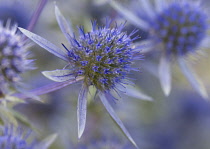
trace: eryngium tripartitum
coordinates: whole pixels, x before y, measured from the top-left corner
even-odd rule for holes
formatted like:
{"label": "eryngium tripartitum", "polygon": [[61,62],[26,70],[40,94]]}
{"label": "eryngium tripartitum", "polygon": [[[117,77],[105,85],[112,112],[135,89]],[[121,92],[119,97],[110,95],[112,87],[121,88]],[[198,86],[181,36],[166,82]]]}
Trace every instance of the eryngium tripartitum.
{"label": "eryngium tripartitum", "polygon": [[76,37],[72,30],[67,21],[61,13],[57,6],[55,8],[55,12],[58,23],[62,31],[66,37],[70,44],[71,45],[66,46],[63,44],[64,49],[59,48],[50,42],[43,38],[22,28],[18,28],[28,37],[45,49],[56,56],[67,62],[66,66],[62,69],[59,69],[51,71],[46,71],[42,72],[46,77],[54,81],[59,82],[71,82],[77,80],[82,82],[82,87],[79,93],[77,109],[78,131],[78,138],[81,138],[85,128],[87,108],[87,99],[89,91],[89,86],[94,86],[97,90],[96,92],[99,97],[107,110],[111,116],[119,126],[131,142],[137,147],[135,142],[121,121],[115,113],[108,100],[115,99],[114,95],[122,93],[126,93],[126,85],[131,83],[128,74],[133,70],[138,72],[138,68],[134,68],[132,65],[136,59],[137,60],[142,59],[142,56],[132,44],[132,41],[139,37],[132,38],[131,40],[131,36],[137,31],[133,31],[132,33],[128,34],[122,31],[125,24],[111,26],[111,22],[107,18],[105,26],[97,26],[96,21],[92,21],[92,30],[88,32],[85,32],[83,27],[78,28],[80,36]]}
{"label": "eryngium tripartitum", "polygon": [[8,91],[9,87],[13,87],[18,86],[21,80],[21,78],[20,74],[28,70],[35,69],[32,65],[32,61],[34,60],[29,60],[29,52],[27,52],[27,48],[29,47],[29,44],[27,44],[23,37],[24,37],[21,33],[17,33],[17,25],[10,26],[10,22],[8,21],[5,27],[1,21],[0,23],[0,91],[4,93]]}
{"label": "eryngium tripartitum", "polygon": [[68,53],[68,58],[72,68],[72,75],[76,76],[84,76],[84,80],[85,86],[93,85],[99,90],[103,92],[115,88],[115,84],[120,82],[125,79],[128,72],[132,69],[131,65],[137,53],[131,48],[132,39],[127,35],[123,32],[121,32],[123,25],[119,27],[114,27],[113,29],[109,28],[111,22],[107,22],[107,27],[97,28],[96,22],[92,22],[92,26],[93,30],[91,32],[85,33],[82,27],[79,28],[80,35],[78,39],[74,38],[70,38],[71,44],[70,50],[65,47]]}

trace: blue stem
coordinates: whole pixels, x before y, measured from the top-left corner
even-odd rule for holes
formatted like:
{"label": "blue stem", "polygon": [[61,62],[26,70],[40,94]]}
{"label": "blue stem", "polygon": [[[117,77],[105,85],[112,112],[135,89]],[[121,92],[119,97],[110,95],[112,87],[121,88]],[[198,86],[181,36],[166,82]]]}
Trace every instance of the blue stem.
{"label": "blue stem", "polygon": [[33,15],[29,24],[27,28],[27,30],[32,31],[41,13],[48,0],[40,0],[40,1]]}

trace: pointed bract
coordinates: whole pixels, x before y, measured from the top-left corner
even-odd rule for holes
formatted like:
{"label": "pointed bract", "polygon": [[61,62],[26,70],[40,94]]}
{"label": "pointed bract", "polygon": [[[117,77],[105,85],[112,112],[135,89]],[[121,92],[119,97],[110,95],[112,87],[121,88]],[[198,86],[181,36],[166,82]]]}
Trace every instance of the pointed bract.
{"label": "pointed bract", "polygon": [[159,77],[162,89],[163,89],[165,95],[168,96],[170,94],[171,88],[171,73],[170,62],[165,55],[163,55],[160,60],[159,68],[158,72],[159,70],[158,74],[159,72]]}
{"label": "pointed bract", "polygon": [[146,30],[148,29],[148,24],[143,20],[138,17],[134,14],[124,7],[120,5],[120,4],[113,0],[109,0],[109,4],[115,9],[128,20],[132,22],[139,27]]}
{"label": "pointed bract", "polygon": [[34,149],[48,149],[57,137],[57,136],[58,135],[54,134],[52,135],[51,135],[46,138],[34,147]]}
{"label": "pointed bract", "polygon": [[83,85],[80,91],[78,99],[77,107],[77,111],[78,127],[78,138],[80,139],[84,131],[86,122],[87,105],[87,98],[88,90],[86,86],[84,85]]}
{"label": "pointed bract", "polygon": [[51,53],[65,61],[68,61],[67,53],[66,53],[62,50],[47,40],[29,31],[19,27],[19,30],[26,36],[32,40],[43,48],[45,49]]}
{"label": "pointed bract", "polygon": [[192,70],[189,65],[188,66],[186,62],[183,58],[179,58],[178,60],[180,68],[181,68],[182,72],[191,84],[192,86],[198,93],[199,94],[205,99],[208,99],[208,94],[204,86],[198,77]]}
{"label": "pointed bract", "polygon": [[118,125],[121,129],[125,135],[131,142],[136,148],[138,148],[137,144],[135,142],[128,131],[127,130],[124,125],[120,119],[116,114],[111,106],[108,102],[105,94],[103,93],[99,93],[99,96],[103,104],[110,115],[113,119]]}
{"label": "pointed bract", "polygon": [[42,74],[49,79],[57,82],[63,82],[68,80],[72,80],[76,78],[72,73],[72,71],[68,69],[60,69],[62,70],[56,69],[58,70],[48,71],[43,71]]}
{"label": "pointed bract", "polygon": [[154,18],[155,14],[152,7],[150,3],[148,3],[148,0],[139,0],[140,3],[143,7],[145,11],[148,15],[148,17],[152,18],[150,19]]}
{"label": "pointed bract", "polygon": [[164,5],[165,1],[163,3],[163,0],[156,0],[154,1],[156,8],[157,12],[161,12],[159,11],[163,10],[163,8],[165,4]]}
{"label": "pointed bract", "polygon": [[135,87],[134,87],[130,85],[117,85],[116,88],[121,91],[126,95],[130,96],[131,97],[137,98],[143,100],[152,101],[153,99],[153,98],[147,95],[140,90]]}
{"label": "pointed bract", "polygon": [[68,39],[69,39],[69,35],[72,36],[73,35],[73,31],[70,24],[65,18],[62,14],[56,4],[55,6],[55,13],[57,21],[61,30],[66,37]]}

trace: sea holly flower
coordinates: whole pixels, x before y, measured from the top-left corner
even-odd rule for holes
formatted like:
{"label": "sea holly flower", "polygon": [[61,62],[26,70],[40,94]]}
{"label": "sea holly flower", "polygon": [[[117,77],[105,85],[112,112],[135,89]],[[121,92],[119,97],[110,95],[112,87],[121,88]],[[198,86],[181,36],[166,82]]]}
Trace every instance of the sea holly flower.
{"label": "sea holly flower", "polygon": [[207,34],[209,27],[208,22],[208,18],[207,14],[202,6],[200,1],[187,1],[183,0],[179,1],[171,0],[155,0],[153,5],[150,1],[142,0],[137,0],[134,7],[138,7],[138,9],[131,9],[135,11],[134,12],[124,7],[116,1],[110,0],[109,2],[113,8],[114,8],[128,20],[135,25],[144,31],[149,32],[150,36],[144,43],[147,43],[149,48],[145,52],[154,52],[158,50],[160,51],[161,55],[160,61],[158,69],[158,74],[162,88],[166,96],[170,94],[171,88],[171,66],[175,59],[178,63],[183,73],[191,84],[194,89],[204,98],[208,98],[208,96],[205,88],[199,79],[190,67],[186,59],[188,55],[192,55],[198,52],[203,47],[208,47],[209,37]]}
{"label": "sea holly flower", "polygon": [[48,149],[55,139],[56,137],[56,135],[52,135],[43,140],[44,141],[38,142],[34,140],[31,140],[30,137],[31,131],[24,131],[24,129],[20,127],[16,128],[12,125],[8,125],[10,126],[1,126],[0,129],[1,129],[0,134],[0,148],[3,149]]}
{"label": "sea holly flower", "polygon": [[80,138],[84,132],[86,119],[87,103],[88,87],[93,86],[97,89],[96,93],[100,98],[105,107],[111,116],[119,126],[131,142],[136,146],[136,144],[125,127],[112,108],[107,100],[108,98],[115,99],[114,96],[122,92],[126,92],[128,95],[143,97],[148,100],[152,99],[142,93],[137,94],[135,89],[130,89],[126,90],[126,86],[130,83],[129,79],[127,75],[131,70],[138,71],[138,69],[131,66],[135,60],[142,59],[142,55],[132,46],[132,41],[139,37],[131,39],[130,37],[134,32],[128,35],[122,31],[124,24],[110,28],[111,21],[107,20],[105,27],[97,27],[96,21],[92,21],[92,30],[86,33],[83,27],[78,27],[79,33],[79,37],[76,37],[68,23],[59,10],[56,5],[55,12],[58,23],[63,33],[66,37],[70,44],[70,47],[63,45],[63,49],[59,48],[45,39],[20,27],[21,32],[45,49],[56,56],[67,62],[67,64],[63,69],[59,69],[52,71],[44,71],[43,74],[48,78],[54,81],[59,82],[66,82],[74,80],[82,81],[82,87],[79,94],[78,101],[77,113],[78,121],[78,137]]}
{"label": "sea holly flower", "polygon": [[21,79],[21,74],[29,70],[30,70],[34,69],[33,62],[33,60],[29,59],[30,57],[28,50],[29,45],[31,44],[27,42],[24,40],[24,35],[17,31],[17,24],[11,26],[9,21],[8,20],[6,26],[3,26],[3,22],[0,22],[0,93],[3,94],[7,94],[7,91],[8,93],[10,87],[16,87],[20,85],[21,83],[22,77]]}

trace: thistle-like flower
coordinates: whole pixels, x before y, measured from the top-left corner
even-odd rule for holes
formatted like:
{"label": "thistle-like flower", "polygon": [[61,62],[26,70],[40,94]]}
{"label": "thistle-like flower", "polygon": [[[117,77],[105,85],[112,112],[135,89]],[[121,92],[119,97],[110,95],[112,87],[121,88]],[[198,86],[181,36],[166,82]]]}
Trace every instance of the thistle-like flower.
{"label": "thistle-like flower", "polygon": [[109,1],[112,7],[113,7],[127,19],[132,23],[142,29],[150,33],[150,38],[145,42],[151,47],[150,45],[155,45],[146,52],[153,52],[157,49],[159,49],[162,55],[160,60],[159,69],[159,77],[163,90],[166,95],[169,95],[171,88],[171,72],[170,68],[172,63],[174,59],[178,61],[180,67],[183,73],[191,84],[200,95],[204,98],[208,98],[208,96],[204,86],[202,84],[194,72],[190,68],[190,67],[187,63],[186,59],[189,54],[193,54],[197,52],[201,47],[206,47],[209,41],[209,37],[207,34],[207,30],[209,29],[207,12],[205,14],[204,8],[199,1],[187,1],[183,0],[179,1],[171,0],[155,0],[154,6],[148,1],[144,0],[140,0],[136,1],[135,6],[138,6],[138,10],[133,13],[119,4],[115,0]]}
{"label": "thistle-like flower", "polygon": [[[53,135],[45,139],[44,141],[38,142],[34,140],[30,141],[29,136],[30,138],[31,131],[28,131],[26,132],[21,128],[20,127],[16,128],[15,127],[11,125],[12,126],[5,126],[1,127],[0,138],[0,148],[3,149],[47,149],[57,136]],[[29,143],[30,142],[32,143]]]}
{"label": "thistle-like flower", "polygon": [[[128,79],[127,74],[132,70],[139,70],[131,66],[134,60],[138,60],[142,58],[141,54],[135,50],[131,44],[135,38],[131,39],[130,37],[135,31],[129,35],[122,31],[124,24],[111,28],[110,25],[111,21],[106,20],[106,26],[102,27],[97,27],[95,20],[92,23],[92,31],[86,33],[83,27],[79,27],[79,37],[77,38],[73,33],[67,22],[57,7],[55,7],[55,12],[58,23],[62,31],[68,40],[71,45],[68,47],[62,44],[65,50],[63,50],[57,47],[45,39],[24,29],[20,28],[21,32],[38,44],[50,52],[68,63],[64,69],[51,71],[44,71],[43,74],[48,78],[54,81],[61,82],[76,80],[82,80],[82,87],[79,94],[78,101],[78,108],[77,112],[78,122],[78,137],[81,137],[85,128],[86,116],[87,101],[88,89],[91,85],[95,87],[100,98],[105,107],[111,116],[120,127],[124,133],[132,143],[136,146],[134,141],[127,130],[110,105],[107,99],[110,98],[114,99],[113,93],[117,94],[122,90],[126,90],[124,85],[130,82]],[[135,90],[130,90],[130,94],[133,94],[133,96],[138,96],[138,94],[134,94]],[[129,95],[129,89],[125,91]],[[143,96],[140,93],[139,96]]]}
{"label": "thistle-like flower", "polygon": [[5,27],[1,21],[0,23],[0,90],[3,94],[7,93],[10,87],[15,87],[19,85],[21,80],[21,74],[28,70],[34,69],[33,65],[32,67],[32,62],[33,60],[28,59],[29,57],[29,53],[27,49],[30,45],[24,41],[23,37],[24,37],[22,34],[17,32],[17,25],[10,26],[10,22],[8,21]]}

